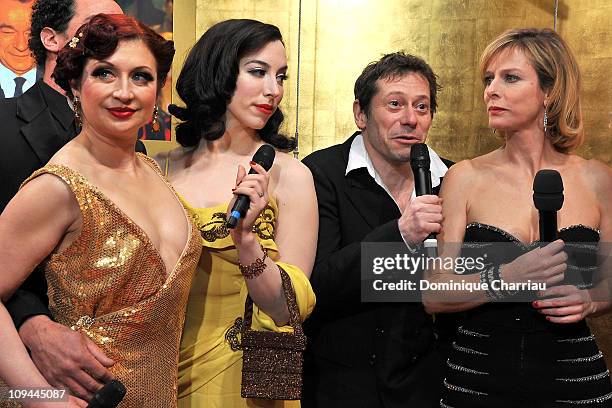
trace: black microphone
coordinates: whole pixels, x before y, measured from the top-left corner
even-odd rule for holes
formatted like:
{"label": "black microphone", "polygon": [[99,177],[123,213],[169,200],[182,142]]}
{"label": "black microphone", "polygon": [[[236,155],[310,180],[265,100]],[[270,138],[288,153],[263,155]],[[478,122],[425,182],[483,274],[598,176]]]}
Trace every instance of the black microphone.
{"label": "black microphone", "polygon": [[[226,222],[227,228],[235,228],[240,218],[244,217],[249,207],[250,199],[244,195],[239,195],[234,204]],[[257,163],[263,167],[267,172],[271,167],[275,157],[275,150],[270,144],[263,144],[253,156],[252,161]],[[255,174],[256,172],[252,167],[248,174]]]}
{"label": "black microphone", "polygon": [[[415,189],[416,196],[428,195],[432,195],[432,189],[429,152],[426,144],[422,143],[418,143],[411,146],[410,159],[410,164],[413,172]],[[435,248],[437,248],[437,242],[435,233],[432,233],[425,239],[424,244],[425,248],[433,248],[429,255],[435,256]]]}
{"label": "black microphone", "polygon": [[539,230],[541,242],[551,242],[557,240],[557,211],[561,209],[564,201],[562,178],[556,170],[542,169],[536,174],[533,185],[533,196],[534,204],[539,212]]}
{"label": "black microphone", "polygon": [[95,393],[93,397],[87,406],[87,408],[115,408],[122,400],[126,393],[126,387],[118,380],[112,380]]}
{"label": "black microphone", "polygon": [[416,196],[428,195],[432,195],[432,190],[430,166],[430,161],[429,152],[426,144],[422,143],[418,143],[411,147],[410,158],[410,163],[414,176],[414,181],[416,193]]}

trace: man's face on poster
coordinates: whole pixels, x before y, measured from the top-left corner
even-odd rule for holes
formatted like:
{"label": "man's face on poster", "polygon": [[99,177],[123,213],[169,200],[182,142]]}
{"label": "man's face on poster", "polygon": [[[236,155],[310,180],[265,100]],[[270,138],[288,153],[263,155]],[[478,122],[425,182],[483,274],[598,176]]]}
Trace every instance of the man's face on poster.
{"label": "man's face on poster", "polygon": [[18,75],[22,75],[34,67],[35,61],[30,52],[28,45],[28,41],[30,33],[30,21],[32,2],[23,2],[15,0],[10,0],[3,3],[0,9],[0,63]]}

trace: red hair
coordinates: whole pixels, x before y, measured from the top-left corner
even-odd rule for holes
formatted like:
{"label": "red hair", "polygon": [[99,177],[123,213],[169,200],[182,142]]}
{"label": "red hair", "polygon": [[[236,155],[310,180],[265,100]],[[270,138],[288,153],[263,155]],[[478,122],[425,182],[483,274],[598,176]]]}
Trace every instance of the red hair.
{"label": "red hair", "polygon": [[97,14],[79,28],[72,39],[58,54],[56,66],[52,75],[55,81],[68,95],[72,95],[70,84],[72,80],[78,80],[81,76],[87,60],[91,58],[98,60],[106,59],[114,53],[120,41],[139,40],[143,42],[155,58],[157,67],[158,89],[164,84],[171,65],[175,50],[172,41],[166,40],[154,31],[131,16],[120,14]]}

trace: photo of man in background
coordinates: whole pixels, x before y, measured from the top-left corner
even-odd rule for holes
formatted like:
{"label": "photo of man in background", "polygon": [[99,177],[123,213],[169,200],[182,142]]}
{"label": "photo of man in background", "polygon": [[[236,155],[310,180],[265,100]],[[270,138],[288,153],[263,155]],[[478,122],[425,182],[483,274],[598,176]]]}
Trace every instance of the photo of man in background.
{"label": "photo of man in background", "polygon": [[0,98],[10,98],[20,96],[37,81],[37,71],[34,59],[28,47],[28,40],[30,33],[30,22],[33,0],[3,0],[0,10]]}

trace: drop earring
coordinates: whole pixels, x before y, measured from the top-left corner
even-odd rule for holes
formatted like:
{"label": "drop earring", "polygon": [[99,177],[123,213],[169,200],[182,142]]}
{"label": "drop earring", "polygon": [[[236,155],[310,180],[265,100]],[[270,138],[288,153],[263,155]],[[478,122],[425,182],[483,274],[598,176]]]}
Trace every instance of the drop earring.
{"label": "drop earring", "polygon": [[154,132],[158,132],[160,129],[158,110],[157,104],[154,108],[153,112],[152,127],[152,128]]}
{"label": "drop earring", "polygon": [[82,126],[81,107],[81,105],[79,97],[75,95],[73,99],[74,116],[76,125],[80,129]]}

